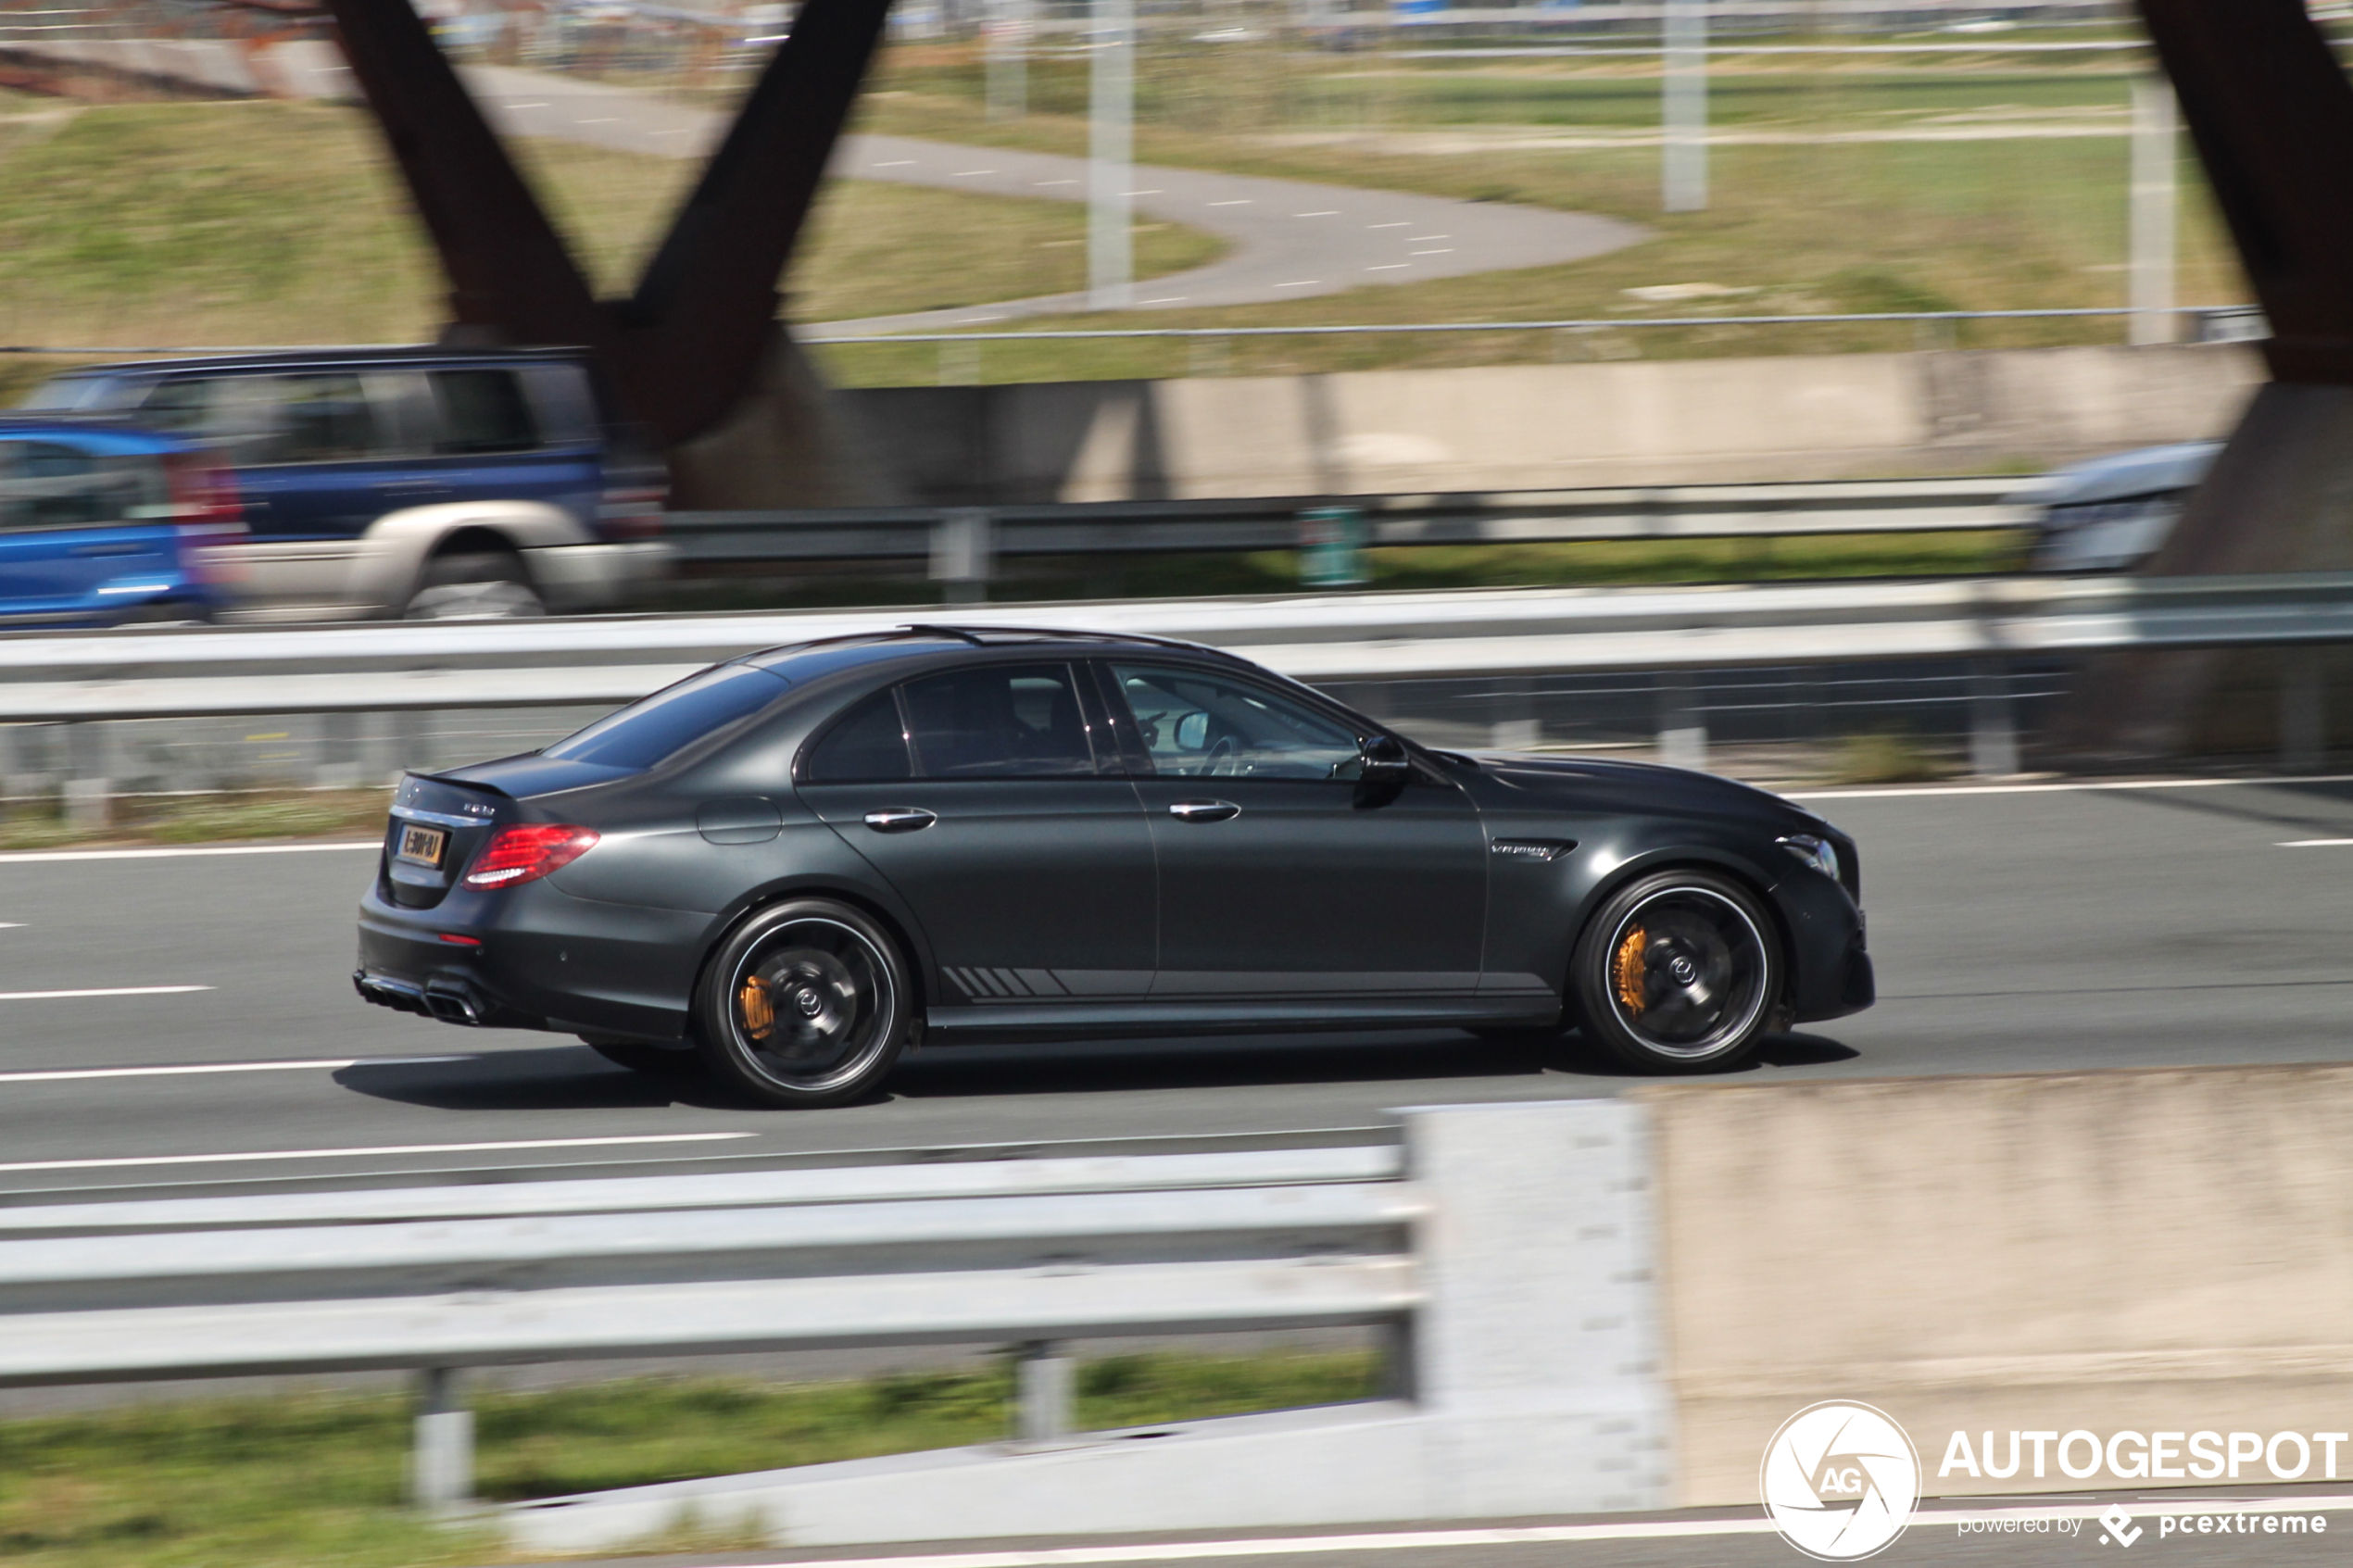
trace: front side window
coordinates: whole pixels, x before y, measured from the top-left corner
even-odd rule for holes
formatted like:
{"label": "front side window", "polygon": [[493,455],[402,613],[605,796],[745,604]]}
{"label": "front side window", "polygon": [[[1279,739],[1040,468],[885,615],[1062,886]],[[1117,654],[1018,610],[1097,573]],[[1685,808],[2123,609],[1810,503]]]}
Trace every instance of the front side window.
{"label": "front side window", "polygon": [[901,690],[909,734],[922,776],[940,779],[1063,776],[1094,774],[1096,764],[1072,666],[1054,664],[991,664],[912,680]]}
{"label": "front side window", "polygon": [[1126,699],[1156,773],[1165,776],[1219,776],[1309,780],[1353,780],[1361,771],[1360,739],[1351,728],[1296,700],[1256,685],[1187,670],[1150,666],[1114,665],[1114,679]]}

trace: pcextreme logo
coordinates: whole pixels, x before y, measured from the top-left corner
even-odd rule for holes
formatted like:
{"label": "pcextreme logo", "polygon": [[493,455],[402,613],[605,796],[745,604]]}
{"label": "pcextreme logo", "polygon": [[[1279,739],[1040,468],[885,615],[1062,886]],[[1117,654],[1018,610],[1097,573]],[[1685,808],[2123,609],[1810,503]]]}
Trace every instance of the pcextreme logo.
{"label": "pcextreme logo", "polygon": [[1869,1558],[1900,1537],[1919,1500],[1921,1465],[1909,1436],[1891,1418],[1872,1406],[1829,1400],[1804,1409],[1785,1422],[1768,1443],[1760,1470],[1761,1500],[1780,1534],[1798,1550],[1819,1561],[1843,1562]]}

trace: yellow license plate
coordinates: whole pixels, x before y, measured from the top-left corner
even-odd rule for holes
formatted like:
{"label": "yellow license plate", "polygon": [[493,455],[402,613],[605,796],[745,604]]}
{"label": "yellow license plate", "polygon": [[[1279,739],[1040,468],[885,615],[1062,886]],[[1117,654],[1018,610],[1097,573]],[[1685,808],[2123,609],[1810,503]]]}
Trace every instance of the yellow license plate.
{"label": "yellow license plate", "polygon": [[403,824],[395,858],[402,861],[437,869],[440,865],[449,837],[446,830],[412,824]]}

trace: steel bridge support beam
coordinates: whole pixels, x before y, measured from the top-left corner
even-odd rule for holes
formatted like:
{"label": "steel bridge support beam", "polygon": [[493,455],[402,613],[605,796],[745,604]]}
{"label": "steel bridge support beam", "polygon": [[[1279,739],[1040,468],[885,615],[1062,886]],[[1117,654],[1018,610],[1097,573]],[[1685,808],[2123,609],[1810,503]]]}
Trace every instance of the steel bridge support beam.
{"label": "steel bridge support beam", "polygon": [[683,500],[698,505],[821,504],[852,498],[860,477],[844,470],[820,383],[779,322],[779,283],[880,35],[890,0],[807,0],[631,295],[600,301],[410,0],[328,0],[359,84],[377,118],[450,278],[451,337],[527,345],[586,346],[597,350],[624,408],[669,449]]}
{"label": "steel bridge support beam", "polygon": [[[2151,576],[2353,570],[2353,86],[2301,0],[2139,0],[2140,8],[2273,337],[2263,346],[2273,380],[2259,392],[2164,547],[2142,569]],[[2081,759],[2134,762],[2202,751],[2271,751],[2285,739],[2280,730],[2282,660],[2263,655],[2192,652],[2110,657],[2094,661],[2054,743]]]}

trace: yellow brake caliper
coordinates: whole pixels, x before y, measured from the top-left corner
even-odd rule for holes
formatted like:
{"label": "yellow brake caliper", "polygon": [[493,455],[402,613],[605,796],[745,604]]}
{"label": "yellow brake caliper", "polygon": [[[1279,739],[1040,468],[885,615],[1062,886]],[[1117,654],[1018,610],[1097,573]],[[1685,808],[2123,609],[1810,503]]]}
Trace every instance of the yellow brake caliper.
{"label": "yellow brake caliper", "polygon": [[746,1033],[755,1039],[765,1039],[773,1030],[774,1016],[772,997],[766,983],[757,975],[747,978],[740,987],[738,997],[739,1011]]}
{"label": "yellow brake caliper", "polygon": [[1637,926],[1627,933],[1617,948],[1612,964],[1612,977],[1619,1004],[1631,1015],[1639,1017],[1645,1009],[1645,956],[1647,940],[1645,928]]}

